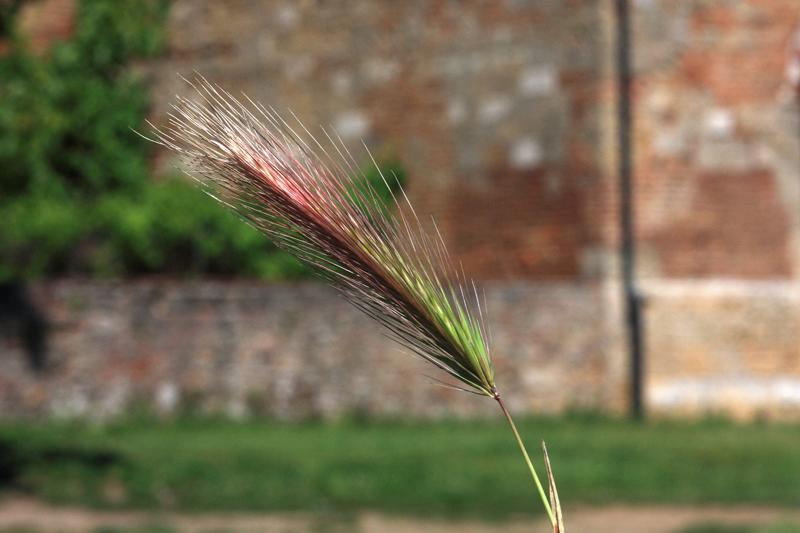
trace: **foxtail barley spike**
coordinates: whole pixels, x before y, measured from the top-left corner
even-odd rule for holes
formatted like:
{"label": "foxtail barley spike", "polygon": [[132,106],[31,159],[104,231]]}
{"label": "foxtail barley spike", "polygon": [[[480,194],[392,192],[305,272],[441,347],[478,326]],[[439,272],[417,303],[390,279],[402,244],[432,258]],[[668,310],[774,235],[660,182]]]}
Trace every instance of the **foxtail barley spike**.
{"label": "foxtail barley spike", "polygon": [[[180,154],[191,176],[212,196],[229,207],[281,247],[314,269],[359,309],[382,324],[391,337],[462,384],[448,386],[496,399],[511,423],[497,391],[488,345],[483,303],[474,284],[469,285],[461,269],[454,268],[437,228],[435,237],[426,232],[404,192],[396,217],[377,202],[378,193],[366,180],[358,187],[352,177],[359,174],[356,163],[340,139],[323,130],[329,149],[324,148],[295,118],[290,124],[274,111],[248,100],[246,106],[225,91],[199,77],[193,83],[196,99],[179,97],[164,128],[153,127],[156,142]],[[512,421],[512,425],[551,520],[552,514],[537,476]]]}

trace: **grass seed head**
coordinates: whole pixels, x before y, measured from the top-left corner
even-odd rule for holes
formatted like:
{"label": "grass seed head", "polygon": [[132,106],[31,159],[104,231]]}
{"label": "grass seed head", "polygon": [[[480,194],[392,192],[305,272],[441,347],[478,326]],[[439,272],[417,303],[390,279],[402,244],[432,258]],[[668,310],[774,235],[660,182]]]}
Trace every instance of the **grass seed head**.
{"label": "grass seed head", "polygon": [[180,154],[191,176],[212,196],[229,207],[281,247],[313,268],[358,308],[382,324],[393,338],[461,383],[456,388],[494,397],[496,392],[484,320],[484,305],[473,283],[468,285],[462,272],[453,267],[440,234],[427,234],[404,193],[397,214],[378,204],[380,198],[373,186],[354,186],[358,166],[340,139],[322,129],[327,149],[295,119],[288,123],[279,114],[245,98],[246,104],[200,77],[189,84],[195,89],[194,98],[178,97],[165,128],[154,128],[155,142]]}

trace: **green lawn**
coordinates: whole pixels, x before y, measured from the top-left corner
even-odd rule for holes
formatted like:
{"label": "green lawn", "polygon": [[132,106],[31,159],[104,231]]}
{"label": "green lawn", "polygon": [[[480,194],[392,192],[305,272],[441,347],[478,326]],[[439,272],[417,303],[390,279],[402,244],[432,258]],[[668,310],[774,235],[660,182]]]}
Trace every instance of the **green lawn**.
{"label": "green lawn", "polygon": [[[181,420],[169,424],[141,420],[102,426],[71,424],[0,424],[0,485],[7,491],[23,491],[49,500],[97,506],[218,510],[297,510],[345,512],[362,509],[430,515],[462,514],[488,518],[539,512],[541,507],[511,436],[501,422],[445,422],[441,423],[357,422],[291,424],[271,422],[240,423],[208,420]],[[534,449],[538,438],[546,438],[565,505],[614,502],[741,503],[793,506],[800,504],[800,426],[766,425],[740,426],[722,422],[637,424],[606,419],[524,420],[520,429]]]}

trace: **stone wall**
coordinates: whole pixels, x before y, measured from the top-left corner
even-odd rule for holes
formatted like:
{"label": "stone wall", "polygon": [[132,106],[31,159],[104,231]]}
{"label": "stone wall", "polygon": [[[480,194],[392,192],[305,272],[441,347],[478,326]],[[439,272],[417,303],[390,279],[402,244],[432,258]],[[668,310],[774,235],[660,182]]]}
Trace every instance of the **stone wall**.
{"label": "stone wall", "polygon": [[653,1],[633,2],[634,112],[633,147],[639,283],[645,299],[646,402],[651,411],[671,414],[717,412],[744,418],[761,416],[797,418],[800,408],[800,140],[800,5],[790,0],[741,1],[719,0],[693,0],[685,2]]}
{"label": "stone wall", "polygon": [[[290,108],[309,125],[333,125],[358,157],[363,158],[362,139],[379,155],[396,155],[409,169],[409,192],[421,212],[436,214],[451,250],[463,260],[467,270],[481,279],[600,279],[613,274],[617,227],[614,49],[617,30],[610,1],[405,2],[361,1],[339,3],[177,0],[171,12],[168,56],[146,68],[153,85],[155,121],[162,122],[173,93],[190,93],[175,74],[198,71],[228,87],[283,109]],[[679,279],[727,277],[754,279],[792,278],[800,275],[800,110],[798,105],[800,18],[796,0],[649,0],[630,2],[632,14],[634,182],[642,277]]]}
{"label": "stone wall", "polygon": [[[344,2],[233,0],[174,0],[168,23],[169,44],[163,58],[140,66],[152,89],[154,122],[163,123],[174,93],[191,93],[178,76],[200,72],[234,92],[241,91],[278,109],[292,109],[312,130],[318,125],[334,126],[359,159],[365,160],[361,139],[380,157],[396,156],[409,170],[409,192],[421,212],[436,214],[449,245],[471,274],[484,279],[601,279],[612,274],[616,245],[615,74],[614,45],[617,34],[611,0],[575,2],[510,0],[493,2],[354,0]],[[671,279],[724,278],[768,279],[800,277],[800,11],[795,0],[632,0],[634,182],[642,277]],[[36,50],[67,36],[73,25],[74,0],[42,0],[23,10],[21,23]]]}
{"label": "stone wall", "polygon": [[[496,327],[498,370],[521,408],[538,411],[580,406],[620,408],[626,400],[624,322],[619,306],[615,51],[616,28],[611,0],[465,2],[368,0],[341,2],[233,0],[174,0],[169,18],[169,46],[163,58],[137,67],[153,88],[153,121],[162,123],[174,93],[190,93],[176,75],[198,71],[229,89],[280,108],[290,108],[310,126],[332,125],[362,160],[361,138],[380,157],[397,157],[409,171],[408,190],[420,213],[436,215],[449,247],[471,274],[488,283]],[[652,410],[671,413],[722,410],[739,416],[800,414],[798,394],[800,258],[800,9],[796,0],[632,0],[633,176],[639,287],[645,297],[646,400]],[[111,412],[139,400],[166,408],[179,401],[237,413],[262,410],[282,416],[362,410],[424,414],[481,412],[481,403],[422,383],[412,360],[395,356],[372,328],[317,286],[271,287],[240,283],[146,283],[115,285],[58,282],[39,285],[34,293],[54,319],[50,372],[38,376],[25,369],[22,353],[7,339],[0,354],[0,390],[4,412]],[[69,33],[72,0],[33,1],[24,17],[38,49]],[[171,162],[161,153],[155,167],[166,170]]]}
{"label": "stone wall", "polygon": [[646,401],[651,412],[672,415],[724,414],[743,419],[758,417],[797,419],[800,412],[800,285],[783,282],[717,281],[652,282],[645,285]]}
{"label": "stone wall", "polygon": [[[382,335],[381,330],[329,289],[318,284],[272,285],[237,282],[161,282],[109,283],[62,281],[35,285],[30,295],[33,302],[48,313],[47,355],[43,369],[34,372],[18,336],[0,336],[0,416],[39,415],[107,417],[138,407],[165,412],[185,409],[236,415],[259,414],[278,417],[331,416],[353,413],[420,416],[483,415],[497,408],[489,400],[433,384],[426,374],[442,379],[435,370],[402,350]],[[493,284],[486,287],[498,381],[512,408],[528,412],[560,412],[567,408],[621,408],[624,365],[614,358],[617,335],[613,324],[604,320],[608,291],[601,286]]]}
{"label": "stone wall", "polygon": [[[483,415],[494,412],[490,401],[437,386],[427,377],[437,373],[381,335],[382,331],[324,286],[312,283],[271,285],[245,282],[176,281],[104,282],[57,281],[34,285],[29,295],[32,304],[45,313],[48,329],[44,366],[36,371],[16,329],[6,329],[0,337],[0,416],[38,415],[108,417],[139,408],[168,413],[181,410],[281,417],[333,417],[345,414],[406,415],[425,417]],[[719,413],[745,419],[760,417],[797,419],[800,409],[800,287],[785,282],[711,281],[646,283],[645,286],[645,400],[651,413],[668,416]],[[615,284],[517,283],[485,284],[498,381],[513,410],[529,413],[552,413],[575,409],[623,411],[627,402],[628,380],[619,309],[619,289]]]}
{"label": "stone wall", "polygon": [[691,279],[695,278],[796,279],[800,276],[800,110],[797,89],[800,78],[800,6],[793,0],[761,0],[755,1],[701,0],[674,2],[665,1],[637,2],[634,45],[635,71],[635,165],[639,243],[644,258],[640,274],[648,278]]}
{"label": "stone wall", "polygon": [[169,24],[169,47],[165,57],[144,67],[153,84],[155,123],[165,122],[169,102],[176,93],[191,95],[191,90],[175,73],[191,77],[196,70],[235,93],[241,91],[280,110],[291,109],[314,132],[319,125],[333,126],[360,161],[369,164],[361,140],[379,157],[397,157],[408,170],[408,191],[418,211],[435,216],[452,252],[462,260],[467,271],[480,279],[597,279],[609,252],[603,242],[614,218],[604,201],[614,177],[606,172],[607,122],[611,117],[609,13],[603,2],[518,1],[500,2],[409,2],[362,0],[347,2],[232,0],[177,0],[172,6]]}

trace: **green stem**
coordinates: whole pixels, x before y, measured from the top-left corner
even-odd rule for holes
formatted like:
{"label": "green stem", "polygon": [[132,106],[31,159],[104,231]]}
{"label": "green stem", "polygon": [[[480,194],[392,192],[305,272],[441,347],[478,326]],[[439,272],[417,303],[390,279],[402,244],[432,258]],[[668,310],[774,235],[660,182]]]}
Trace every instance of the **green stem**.
{"label": "green stem", "polygon": [[499,395],[495,394],[494,398],[498,403],[512,430],[529,469],[551,523],[555,525],[555,520],[548,498],[531,461],[523,441],[510,414]]}

